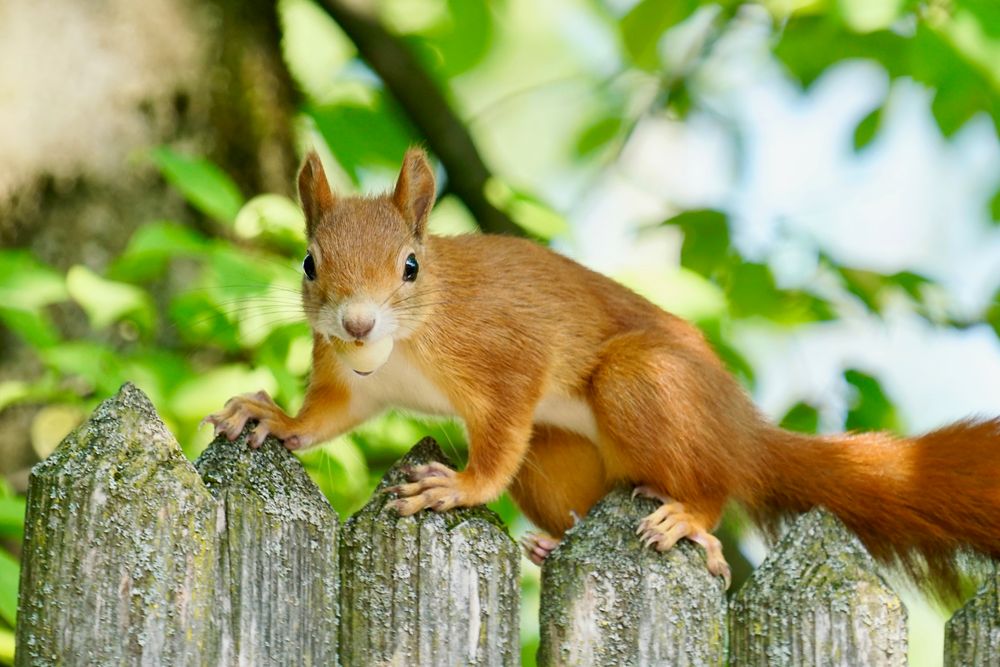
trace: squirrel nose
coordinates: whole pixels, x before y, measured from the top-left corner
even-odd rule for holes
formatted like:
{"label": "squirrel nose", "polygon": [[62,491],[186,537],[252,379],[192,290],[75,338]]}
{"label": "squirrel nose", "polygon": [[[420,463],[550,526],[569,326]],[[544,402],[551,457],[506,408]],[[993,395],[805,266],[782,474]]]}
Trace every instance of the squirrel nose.
{"label": "squirrel nose", "polygon": [[374,329],[375,322],[374,318],[358,319],[354,319],[344,318],[342,322],[345,330],[357,339],[362,339]]}

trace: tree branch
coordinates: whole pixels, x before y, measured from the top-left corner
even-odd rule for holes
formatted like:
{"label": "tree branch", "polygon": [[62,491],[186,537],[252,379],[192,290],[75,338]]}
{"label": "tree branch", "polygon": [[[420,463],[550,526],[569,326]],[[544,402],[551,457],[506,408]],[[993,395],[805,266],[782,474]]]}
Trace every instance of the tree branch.
{"label": "tree branch", "polygon": [[360,54],[378,75],[426,140],[430,149],[440,160],[448,176],[450,189],[463,201],[481,228],[486,232],[516,235],[524,235],[524,231],[512,221],[508,215],[491,204],[486,198],[484,189],[491,175],[466,128],[450,106],[440,89],[408,47],[392,34],[376,19],[362,13],[343,0],[321,0],[321,4],[355,44]]}

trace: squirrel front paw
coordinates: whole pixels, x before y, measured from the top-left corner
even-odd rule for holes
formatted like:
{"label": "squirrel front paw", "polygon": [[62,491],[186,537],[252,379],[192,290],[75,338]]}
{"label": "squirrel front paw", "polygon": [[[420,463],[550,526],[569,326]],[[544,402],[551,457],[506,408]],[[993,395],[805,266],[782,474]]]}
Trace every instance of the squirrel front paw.
{"label": "squirrel front paw", "polygon": [[294,450],[307,446],[311,442],[304,435],[296,433],[291,420],[264,390],[232,397],[225,405],[222,411],[205,417],[202,423],[213,424],[216,437],[222,433],[230,441],[235,440],[243,430],[248,421],[254,420],[258,423],[247,440],[252,448],[259,448],[268,435],[273,435],[282,441],[287,449]]}
{"label": "squirrel front paw", "polygon": [[411,482],[387,488],[385,492],[397,494],[400,498],[392,503],[392,507],[402,516],[408,516],[426,508],[436,511],[444,511],[460,506],[468,506],[476,503],[464,489],[462,474],[439,462],[432,462],[426,465],[413,466],[407,470],[407,477]]}

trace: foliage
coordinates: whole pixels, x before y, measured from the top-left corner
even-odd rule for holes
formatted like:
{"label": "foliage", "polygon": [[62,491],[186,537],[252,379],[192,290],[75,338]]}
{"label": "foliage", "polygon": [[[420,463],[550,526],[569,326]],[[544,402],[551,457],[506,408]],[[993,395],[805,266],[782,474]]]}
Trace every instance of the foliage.
{"label": "foliage", "polygon": [[[198,453],[210,436],[198,421],[230,395],[264,388],[291,411],[301,404],[312,342],[298,303],[299,262],[304,252],[303,223],[296,202],[275,193],[247,198],[225,172],[200,156],[160,147],[147,156],[191,207],[185,220],[145,220],[110,266],[56,269],[22,249],[0,249],[0,323],[29,347],[43,369],[36,379],[0,381],[0,410],[17,403],[69,406],[85,413],[129,379],[148,393],[191,457]],[[1000,128],[1000,8],[990,0],[768,0],[755,8],[770,13],[773,53],[799,85],[809,87],[834,65],[853,58],[877,62],[892,79],[909,78],[930,88],[932,112],[943,134],[950,135],[981,113]],[[859,308],[876,315],[902,298],[918,314],[939,324],[931,279],[908,270],[886,274],[820,257],[817,286],[784,286],[766,260],[742,255],[733,241],[730,211],[694,207],[672,215],[647,232],[673,231],[682,239],[677,267],[664,260],[662,271],[624,273],[616,277],[664,307],[694,320],[750,389],[756,373],[733,335],[741,324],[762,322],[785,329],[829,323]],[[567,156],[583,171],[611,168],[640,121],[652,117],[683,119],[706,105],[697,82],[714,49],[751,8],[728,0],[641,0],[631,3],[570,3],[575,17],[612,37],[616,73],[604,63],[582,74],[588,105],[576,121],[567,120]],[[305,93],[301,109],[303,143],[316,144],[340,169],[332,177],[346,190],[386,186],[407,145],[423,140],[383,86],[357,58],[347,37],[309,0],[283,0],[284,49],[290,69]],[[503,145],[504,137],[474,114],[483,90],[503,84],[503,64],[530,29],[548,31],[542,41],[555,42],[559,25],[540,22],[513,1],[421,3],[384,0],[380,15],[413,49],[469,121],[481,143]],[[428,431],[460,459],[466,443],[460,425],[391,413],[302,456],[303,462],[340,513],[359,508],[386,466]],[[535,238],[564,239],[571,229],[559,206],[509,172],[493,179],[486,195]],[[875,376],[845,368],[843,385],[851,392],[844,427],[901,429],[905,426]],[[16,585],[16,561],[0,550],[0,662],[10,661]],[[435,210],[432,231],[475,230],[475,225],[454,197],[446,195]],[[0,494],[0,543],[19,540],[23,500],[5,491]],[[812,433],[827,423],[805,397],[782,420],[784,427]],[[880,136],[884,105],[863,116],[854,133],[854,148],[862,152]],[[59,323],[67,316],[85,316],[88,328],[83,336],[69,336]],[[685,57],[674,56],[670,45],[701,30]],[[506,497],[495,505],[508,522],[521,519]],[[532,569],[525,587],[537,599],[537,576]],[[1000,309],[985,314],[1000,333]],[[526,647],[538,640],[526,622]],[[996,219],[1000,192],[991,202]]]}

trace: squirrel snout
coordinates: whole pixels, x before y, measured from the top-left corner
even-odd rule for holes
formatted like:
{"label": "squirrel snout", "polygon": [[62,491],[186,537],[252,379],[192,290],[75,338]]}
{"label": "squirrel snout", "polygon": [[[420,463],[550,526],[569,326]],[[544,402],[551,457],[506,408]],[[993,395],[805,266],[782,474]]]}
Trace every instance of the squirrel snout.
{"label": "squirrel snout", "polygon": [[345,316],[342,321],[343,326],[346,332],[357,339],[361,339],[368,335],[374,327],[375,323],[374,317],[350,318]]}

